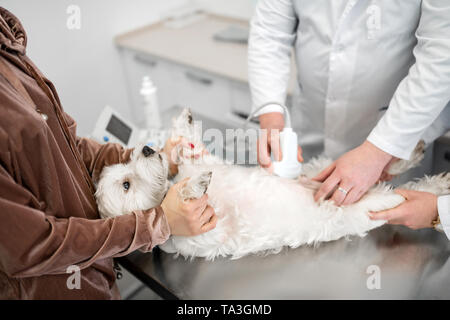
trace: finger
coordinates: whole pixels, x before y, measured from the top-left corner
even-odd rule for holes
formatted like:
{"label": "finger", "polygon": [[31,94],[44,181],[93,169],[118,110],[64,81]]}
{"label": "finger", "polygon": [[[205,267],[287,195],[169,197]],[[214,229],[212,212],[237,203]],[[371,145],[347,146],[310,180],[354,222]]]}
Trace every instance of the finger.
{"label": "finger", "polygon": [[409,190],[398,188],[399,189],[395,189],[394,192],[400,195],[406,200],[408,200],[411,196],[411,190]]}
{"label": "finger", "polygon": [[331,175],[334,170],[336,166],[335,163],[333,163],[317,175],[316,177],[312,178],[312,180],[319,181],[319,182],[323,182]]}
{"label": "finger", "polygon": [[343,205],[350,205],[358,201],[364,196],[367,191],[368,190],[362,190],[358,188],[354,187],[354,188],[350,194],[349,193],[344,201]]}
{"label": "finger", "polygon": [[209,222],[212,217],[215,213],[213,208],[211,206],[207,206],[203,212],[200,217],[200,225],[202,225],[203,227],[204,224]]}
{"label": "finger", "polygon": [[339,184],[340,180],[340,178],[336,175],[331,175],[321,186],[317,192],[315,193],[314,198],[316,202],[320,200],[325,199],[332,190]]}
{"label": "finger", "polygon": [[344,200],[342,204],[343,205],[349,205],[356,202],[358,200],[359,200],[361,192],[358,189],[354,188],[347,194],[347,195]]}
{"label": "finger", "polygon": [[280,133],[278,129],[274,129],[270,130],[270,139],[269,141],[271,153],[273,154],[275,162],[276,161],[281,161],[282,159],[282,152],[280,144]]}
{"label": "finger", "polygon": [[265,168],[269,167],[271,163],[270,154],[270,150],[267,139],[267,136],[264,137],[264,133],[262,137],[258,139],[258,143],[257,154],[259,164],[264,168]]}
{"label": "finger", "polygon": [[368,213],[369,216],[371,220],[385,220],[389,222],[394,221],[398,221],[402,211],[401,210],[401,206],[399,206],[394,208],[378,212],[372,212]]}
{"label": "finger", "polygon": [[[352,188],[353,187],[349,184],[340,183],[337,190],[335,191],[330,199],[332,201],[334,201],[335,205],[340,206],[344,201],[349,192],[350,192]],[[340,188],[341,188],[346,191],[348,192],[346,193],[338,189]]]}
{"label": "finger", "polygon": [[181,188],[185,187],[190,178],[191,177],[186,177],[186,178],[179,182],[174,185],[174,186],[177,190]]}
{"label": "finger", "polygon": [[201,231],[203,232],[207,232],[215,228],[217,224],[218,220],[218,219],[217,215],[214,214],[210,220],[210,221],[206,223],[201,227]]}
{"label": "finger", "polygon": [[297,158],[299,162],[303,162],[304,160],[302,154],[302,149],[299,145],[298,147],[298,151]]}

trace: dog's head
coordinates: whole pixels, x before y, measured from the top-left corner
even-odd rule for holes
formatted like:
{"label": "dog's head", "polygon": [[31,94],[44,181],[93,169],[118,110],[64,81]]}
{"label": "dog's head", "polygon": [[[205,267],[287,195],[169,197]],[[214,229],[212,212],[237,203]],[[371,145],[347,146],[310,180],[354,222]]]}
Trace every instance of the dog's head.
{"label": "dog's head", "polygon": [[147,146],[140,146],[135,148],[128,163],[124,164],[118,164],[103,168],[97,187],[95,195],[101,217],[112,217],[128,213],[137,210],[146,210],[160,205],[169,186],[168,178],[168,163],[164,155]]}

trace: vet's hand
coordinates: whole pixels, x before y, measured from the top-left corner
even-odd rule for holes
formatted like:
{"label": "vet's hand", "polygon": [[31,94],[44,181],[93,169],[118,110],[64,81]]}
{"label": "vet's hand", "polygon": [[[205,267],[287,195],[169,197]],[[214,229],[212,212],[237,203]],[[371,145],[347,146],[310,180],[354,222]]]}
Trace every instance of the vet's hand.
{"label": "vet's hand", "polygon": [[208,197],[207,193],[199,199],[184,201],[179,197],[179,189],[184,186],[184,185],[188,179],[186,179],[181,182],[176,184],[171,187],[161,205],[162,208],[167,218],[172,235],[181,236],[195,236],[209,231],[215,228],[217,221],[217,216],[216,216],[213,208],[207,204]]}
{"label": "vet's hand", "polygon": [[392,209],[387,210],[374,213],[369,213],[370,218],[373,220],[387,220],[389,224],[397,224],[404,225],[412,229],[416,229],[432,227],[432,222],[437,219],[438,215],[437,202],[437,196],[427,192],[422,192],[400,189],[394,191],[406,199],[402,204]]}
{"label": "vet's hand", "polygon": [[327,198],[330,193],[335,190],[330,199],[334,201],[336,205],[349,205],[359,200],[368,190],[373,185],[379,180],[383,170],[392,158],[391,155],[379,149],[366,140],[362,145],[350,151],[342,156],[319,174],[319,175],[312,179],[324,183],[316,193],[314,197],[316,201]]}
{"label": "vet's hand", "polygon": [[[272,152],[276,161],[280,161],[282,158],[282,153],[280,145],[280,138],[279,133],[283,130],[284,126],[284,118],[282,114],[278,112],[272,112],[259,116],[260,126],[262,130],[261,135],[258,139],[258,149],[257,147],[258,162],[261,166],[267,170],[272,173],[273,171],[271,157]],[[302,154],[302,150],[300,146],[298,146],[298,153],[297,157],[300,162],[303,162]]]}

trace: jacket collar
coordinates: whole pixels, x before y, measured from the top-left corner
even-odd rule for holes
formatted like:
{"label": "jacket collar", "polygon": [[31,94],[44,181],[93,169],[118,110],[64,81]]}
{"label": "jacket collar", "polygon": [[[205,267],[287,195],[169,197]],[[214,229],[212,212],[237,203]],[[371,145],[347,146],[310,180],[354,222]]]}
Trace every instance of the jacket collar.
{"label": "jacket collar", "polygon": [[7,49],[24,55],[26,51],[26,47],[27,39],[25,31],[22,25],[18,19],[11,13],[7,10],[0,6],[0,50]]}

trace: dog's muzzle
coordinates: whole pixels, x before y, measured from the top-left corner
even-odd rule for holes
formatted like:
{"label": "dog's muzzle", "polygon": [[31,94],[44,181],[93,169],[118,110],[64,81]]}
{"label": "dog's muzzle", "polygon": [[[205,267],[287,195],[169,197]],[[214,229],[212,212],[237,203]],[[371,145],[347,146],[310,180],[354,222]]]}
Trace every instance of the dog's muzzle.
{"label": "dog's muzzle", "polygon": [[150,156],[156,153],[155,152],[155,151],[149,147],[148,146],[144,146],[142,150],[143,155],[146,157]]}

